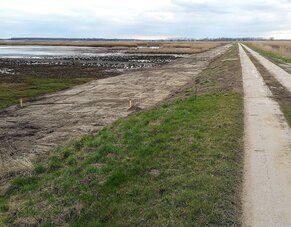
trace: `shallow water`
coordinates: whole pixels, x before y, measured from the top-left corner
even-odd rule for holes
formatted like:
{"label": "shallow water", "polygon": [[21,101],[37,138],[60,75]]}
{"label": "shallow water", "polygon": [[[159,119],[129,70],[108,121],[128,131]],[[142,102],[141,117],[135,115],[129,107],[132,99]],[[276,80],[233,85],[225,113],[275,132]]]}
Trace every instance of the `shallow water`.
{"label": "shallow water", "polygon": [[14,46],[6,45],[4,46],[0,46],[0,58],[40,58],[47,57],[70,56],[96,56],[117,55],[121,53],[108,53],[106,48],[100,47],[83,47],[61,46],[28,46],[30,45],[24,46]]}

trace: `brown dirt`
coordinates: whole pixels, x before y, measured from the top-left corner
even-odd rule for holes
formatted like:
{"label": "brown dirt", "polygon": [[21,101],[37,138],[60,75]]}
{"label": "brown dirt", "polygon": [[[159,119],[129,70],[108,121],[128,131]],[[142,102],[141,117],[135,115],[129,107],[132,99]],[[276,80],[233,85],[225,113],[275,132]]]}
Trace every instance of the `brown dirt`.
{"label": "brown dirt", "polygon": [[[91,133],[97,131],[119,118],[125,117],[133,112],[129,110],[129,99],[138,110],[148,108],[158,104],[174,93],[179,89],[195,79],[199,73],[208,67],[209,63],[229,49],[231,45],[227,45],[213,49],[209,51],[174,61],[159,68],[125,73],[119,76],[94,81],[75,87],[71,89],[53,94],[47,95],[35,100],[24,104],[24,109],[14,106],[6,109],[0,113],[0,152],[2,160],[0,179],[6,176],[12,175],[20,169],[14,168],[11,173],[11,166],[16,167],[18,163],[24,163],[22,171],[29,165],[29,160],[37,155],[41,155],[46,153],[58,145],[85,133]],[[225,60],[222,64],[227,64]]]}
{"label": "brown dirt", "polygon": [[238,54],[238,46],[234,45],[227,53],[213,60],[205,70],[200,74],[192,81],[182,87],[169,97],[169,101],[174,101],[178,99],[184,99],[188,97],[192,97],[193,95],[197,95],[197,96],[211,93],[232,91],[242,93],[242,76],[240,60]]}
{"label": "brown dirt", "polygon": [[64,66],[42,65],[18,65],[20,66],[12,65],[5,65],[0,63],[0,68],[3,67],[3,68],[7,67],[10,68],[12,67],[15,71],[16,75],[0,75],[0,83],[6,82],[11,83],[21,83],[24,79],[28,77],[39,78],[65,79],[80,78],[86,78],[99,79],[120,74],[120,73],[107,72],[103,70],[96,69],[96,67],[91,67],[87,66],[83,67],[79,65],[71,66]]}

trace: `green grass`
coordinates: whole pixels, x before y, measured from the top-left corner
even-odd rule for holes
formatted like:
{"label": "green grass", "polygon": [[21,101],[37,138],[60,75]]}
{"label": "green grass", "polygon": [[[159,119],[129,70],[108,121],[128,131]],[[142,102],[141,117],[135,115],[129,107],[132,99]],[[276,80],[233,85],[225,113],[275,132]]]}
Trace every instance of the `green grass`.
{"label": "green grass", "polygon": [[291,109],[290,102],[288,102],[280,101],[282,102],[278,104],[280,104],[280,107],[290,127],[291,125]]}
{"label": "green grass", "polygon": [[259,48],[253,44],[249,43],[243,43],[246,45],[257,52],[266,57],[272,58],[273,59],[277,59],[287,63],[291,63],[291,58],[288,58],[280,55],[273,52],[269,51]]}
{"label": "green grass", "polygon": [[26,77],[19,83],[13,83],[9,82],[5,83],[5,82],[0,83],[0,109],[19,103],[19,99],[23,97],[24,101],[28,98],[54,92],[65,89],[84,82],[88,81],[88,80],[76,78],[68,79],[56,79],[44,78],[46,79],[40,78]]}
{"label": "green grass", "polygon": [[[211,63],[209,68],[199,75],[195,82],[174,97],[180,101],[169,101],[161,106],[121,119],[94,135],[88,135],[54,150],[46,157],[42,157],[35,164],[34,171],[28,176],[14,178],[8,188],[0,197],[0,225],[45,226],[133,226],[241,226],[241,202],[240,197],[242,182],[243,156],[243,101],[241,93],[240,74],[238,69],[239,61],[221,61],[222,57]],[[238,49],[236,45],[223,57],[227,59],[237,57]]]}
{"label": "green grass", "polygon": [[200,96],[169,104],[119,120],[95,135],[85,136],[79,140],[62,147],[51,153],[48,159],[39,163],[30,177],[15,178],[8,191],[0,199],[1,222],[6,224],[33,223],[44,226],[59,226],[68,223],[72,226],[239,226],[241,214],[240,196],[242,173],[242,136],[243,132],[242,99],[240,94],[232,92]]}

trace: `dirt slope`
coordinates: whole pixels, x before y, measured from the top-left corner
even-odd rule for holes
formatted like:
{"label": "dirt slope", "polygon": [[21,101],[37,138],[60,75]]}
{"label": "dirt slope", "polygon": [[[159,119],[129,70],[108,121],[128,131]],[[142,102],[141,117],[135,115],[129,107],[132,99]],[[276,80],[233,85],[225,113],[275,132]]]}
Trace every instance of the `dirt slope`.
{"label": "dirt slope", "polygon": [[[121,76],[98,80],[64,91],[42,97],[32,102],[24,104],[24,108],[12,107],[0,113],[0,153],[3,161],[0,170],[4,176],[11,166],[11,162],[15,162],[20,163],[22,159],[31,155],[40,154],[49,151],[58,144],[81,134],[92,132],[100,129],[118,118],[125,117],[133,111],[128,110],[129,100],[131,99],[134,106],[142,109],[150,107],[155,105],[173,93],[180,87],[188,83],[198,74],[216,57],[224,53],[229,49],[231,45],[226,45],[206,52],[175,61],[162,67],[136,72],[127,73]],[[23,162],[27,166],[27,160]]]}
{"label": "dirt slope", "polygon": [[261,76],[241,46],[240,47],[240,53],[243,77],[243,82],[245,97],[245,170],[243,202],[244,208],[244,226],[291,226],[291,165],[290,130],[277,103],[271,98],[272,94],[264,82]]}

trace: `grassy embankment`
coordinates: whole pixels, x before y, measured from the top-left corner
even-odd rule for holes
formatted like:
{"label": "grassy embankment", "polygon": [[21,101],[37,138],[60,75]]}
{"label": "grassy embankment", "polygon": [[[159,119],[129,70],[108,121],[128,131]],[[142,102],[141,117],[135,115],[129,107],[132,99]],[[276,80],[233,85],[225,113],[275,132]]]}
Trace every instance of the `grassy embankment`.
{"label": "grassy embankment", "polygon": [[[168,102],[160,106],[117,121],[95,135],[89,135],[52,151],[48,158],[43,158],[35,166],[34,172],[30,176],[14,178],[9,188],[0,198],[1,224],[34,224],[46,226],[59,226],[67,223],[73,226],[234,226],[240,225],[241,210],[240,195],[242,176],[242,165],[243,105],[240,80],[239,61],[218,59],[196,79],[196,85],[190,86],[178,95],[179,100]],[[227,53],[226,59],[237,57],[237,46]]]}
{"label": "grassy embankment", "polygon": [[289,57],[284,56],[283,54],[277,53],[273,50],[274,51],[264,49],[264,47],[263,46],[259,46],[253,43],[247,42],[245,43],[243,43],[255,51],[266,57],[276,60],[280,60],[287,63],[291,63],[291,58]]}
{"label": "grassy embankment", "polygon": [[44,78],[24,77],[21,82],[0,82],[0,109],[19,103],[19,99],[22,98],[25,100],[29,98],[39,96],[45,94],[54,92],[68,88],[85,82],[89,80],[89,78],[80,78],[64,79]]}

